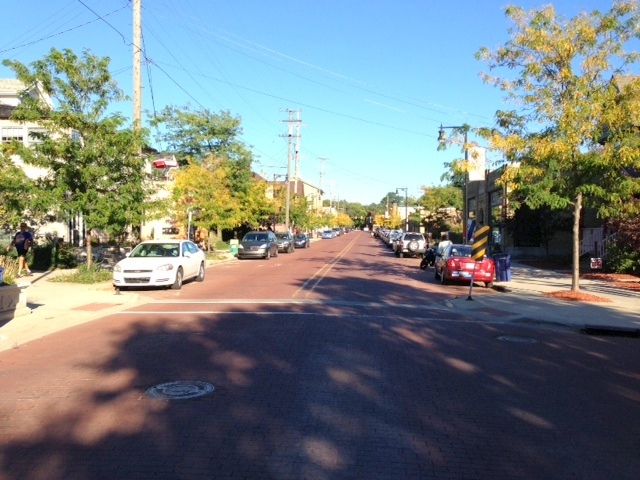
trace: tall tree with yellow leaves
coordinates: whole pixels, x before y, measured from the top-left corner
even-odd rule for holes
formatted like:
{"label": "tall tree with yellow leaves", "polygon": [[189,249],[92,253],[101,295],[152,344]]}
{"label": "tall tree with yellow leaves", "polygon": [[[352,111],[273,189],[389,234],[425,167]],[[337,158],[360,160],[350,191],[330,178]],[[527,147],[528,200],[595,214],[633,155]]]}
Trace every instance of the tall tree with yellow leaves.
{"label": "tall tree with yellow leaves", "polygon": [[506,15],[514,24],[509,30],[510,39],[494,51],[483,47],[475,56],[488,63],[491,70],[504,69],[516,74],[506,72],[502,77],[484,72],[484,80],[506,92],[507,98],[518,106],[516,110],[496,112],[497,129],[480,131],[489,141],[492,149],[503,152],[507,160],[517,167],[507,169],[509,183],[532,209],[544,205],[559,209],[571,208],[573,212],[573,258],[572,291],[579,292],[580,220],[583,205],[595,208],[601,218],[638,211],[638,203],[628,201],[640,192],[640,181],[622,174],[623,167],[640,168],[640,139],[638,135],[638,115],[640,101],[640,83],[636,80],[621,82],[615,80],[629,74],[628,70],[639,58],[638,53],[624,51],[630,41],[640,36],[640,18],[637,0],[621,0],[614,3],[609,12],[592,11],[568,20],[557,15],[552,5],[528,11],[516,6],[506,7]]}

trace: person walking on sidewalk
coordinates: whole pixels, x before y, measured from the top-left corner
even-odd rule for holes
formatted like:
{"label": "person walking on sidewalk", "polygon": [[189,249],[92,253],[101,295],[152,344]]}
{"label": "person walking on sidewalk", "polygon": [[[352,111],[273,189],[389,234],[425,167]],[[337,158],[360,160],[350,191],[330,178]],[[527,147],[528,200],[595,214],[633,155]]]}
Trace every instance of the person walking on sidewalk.
{"label": "person walking on sidewalk", "polygon": [[25,223],[21,223],[20,227],[20,231],[16,233],[11,243],[7,248],[7,253],[15,246],[18,254],[18,277],[23,276],[21,271],[26,270],[26,275],[32,275],[32,273],[27,265],[26,256],[33,242],[33,235],[27,230],[27,226]]}

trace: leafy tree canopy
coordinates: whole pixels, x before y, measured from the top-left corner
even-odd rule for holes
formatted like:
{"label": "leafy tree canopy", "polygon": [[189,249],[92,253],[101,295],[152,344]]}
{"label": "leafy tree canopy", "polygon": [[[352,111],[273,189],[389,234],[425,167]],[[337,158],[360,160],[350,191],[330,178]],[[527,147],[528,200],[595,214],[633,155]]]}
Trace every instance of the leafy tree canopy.
{"label": "leafy tree canopy", "polygon": [[54,101],[54,108],[26,94],[21,95],[22,102],[12,113],[12,120],[36,122],[44,127],[45,132],[33,134],[39,142],[28,148],[20,142],[13,142],[11,148],[27,163],[43,168],[45,175],[35,180],[42,199],[48,198],[51,202],[50,207],[81,215],[89,233],[87,258],[91,261],[91,229],[96,228],[110,232],[121,231],[128,225],[138,224],[145,218],[146,202],[151,192],[144,185],[144,160],[138,153],[142,143],[141,132],[125,128],[125,118],[118,114],[106,115],[107,110],[112,101],[126,99],[108,71],[109,59],[96,57],[85,50],[80,57],[70,50],[59,51],[53,48],[48,55],[28,66],[16,61],[5,60],[3,64],[13,70],[20,81],[27,86],[38,84]]}
{"label": "leafy tree canopy", "polygon": [[233,159],[239,156],[244,157],[247,153],[238,140],[238,136],[242,133],[240,117],[233,117],[229,111],[222,111],[216,114],[205,108],[194,110],[189,104],[183,107],[168,106],[156,115],[149,118],[150,126],[161,129],[156,137],[158,141],[168,145],[168,150],[175,152],[181,163],[185,164],[188,158],[199,162],[211,155],[219,157]]}
{"label": "leafy tree canopy", "polygon": [[558,16],[552,5],[528,11],[516,6],[508,6],[505,14],[514,24],[509,31],[510,40],[495,50],[481,48],[476,57],[487,62],[491,70],[502,68],[515,71],[515,75],[496,76],[484,73],[484,80],[506,92],[507,98],[520,105],[518,110],[496,112],[497,130],[479,132],[488,139],[492,148],[502,152],[507,160],[519,167],[505,170],[514,173],[507,179],[531,207],[546,205],[559,209],[571,206],[574,213],[572,290],[578,291],[580,214],[583,203],[598,208],[601,216],[621,214],[630,209],[637,209],[637,204],[628,200],[640,191],[638,180],[621,174],[622,167],[640,167],[640,148],[636,120],[640,97],[639,81],[631,82],[621,91],[611,79],[624,73],[639,57],[637,52],[625,52],[624,47],[632,38],[640,36],[638,6],[636,0],[622,0],[614,3],[609,12],[592,11],[568,20]]}
{"label": "leafy tree canopy", "polygon": [[428,212],[436,212],[438,209],[450,207],[454,207],[458,210],[461,210],[463,205],[462,196],[462,191],[460,188],[453,186],[436,186],[428,187],[424,186],[420,188],[425,192],[418,200],[418,204],[424,207]]}

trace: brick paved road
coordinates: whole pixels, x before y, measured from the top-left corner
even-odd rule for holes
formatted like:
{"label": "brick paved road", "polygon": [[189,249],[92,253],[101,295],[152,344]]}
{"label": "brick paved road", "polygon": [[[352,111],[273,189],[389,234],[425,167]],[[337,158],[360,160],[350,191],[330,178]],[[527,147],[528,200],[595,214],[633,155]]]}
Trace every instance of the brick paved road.
{"label": "brick paved road", "polygon": [[[597,337],[493,323],[430,308],[365,307],[360,302],[328,304],[238,302],[232,304],[201,302],[191,298],[193,290],[217,285],[213,278],[175,298],[174,292],[164,292],[165,300],[82,325],[0,354],[0,480],[151,479],[466,479],[635,480],[640,477],[640,350],[637,338]],[[180,401],[159,400],[145,394],[148,388],[171,381],[202,381],[215,385],[215,391],[199,398]]]}

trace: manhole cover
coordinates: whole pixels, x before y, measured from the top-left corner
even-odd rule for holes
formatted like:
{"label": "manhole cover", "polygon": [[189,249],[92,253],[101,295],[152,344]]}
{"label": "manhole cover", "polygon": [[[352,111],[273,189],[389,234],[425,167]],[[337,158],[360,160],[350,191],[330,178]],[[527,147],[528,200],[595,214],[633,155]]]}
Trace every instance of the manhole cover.
{"label": "manhole cover", "polygon": [[157,385],[148,389],[146,393],[151,397],[166,400],[182,400],[196,398],[206,395],[214,391],[215,387],[211,384],[199,381],[176,381]]}
{"label": "manhole cover", "polygon": [[529,343],[527,344],[537,343],[537,340],[533,339],[534,338],[527,337],[508,335],[504,335],[496,337],[498,340],[507,342],[518,343]]}

